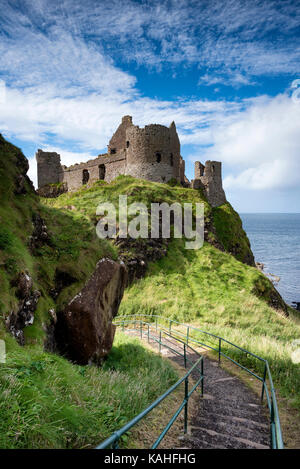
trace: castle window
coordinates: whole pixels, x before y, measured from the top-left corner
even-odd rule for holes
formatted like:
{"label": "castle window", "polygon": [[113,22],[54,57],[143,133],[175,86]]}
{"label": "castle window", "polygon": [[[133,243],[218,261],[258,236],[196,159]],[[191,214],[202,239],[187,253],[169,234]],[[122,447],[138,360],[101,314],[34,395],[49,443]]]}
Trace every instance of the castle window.
{"label": "castle window", "polygon": [[86,169],[83,170],[82,178],[82,182],[83,186],[85,183],[86,185],[89,180],[90,175],[88,170]]}
{"label": "castle window", "polygon": [[157,152],[156,153],[156,160],[158,164],[161,160],[161,153]]}
{"label": "castle window", "polygon": [[116,148],[111,148],[110,150],[110,154],[116,154]]}
{"label": "castle window", "polygon": [[170,156],[170,164],[172,167],[174,163],[173,160],[173,153],[171,153]]}
{"label": "castle window", "polygon": [[130,142],[128,140],[126,143],[126,147],[129,148]]}
{"label": "castle window", "polygon": [[106,169],[104,164],[100,164],[102,165],[99,165],[99,178],[100,180],[104,180],[105,178]]}

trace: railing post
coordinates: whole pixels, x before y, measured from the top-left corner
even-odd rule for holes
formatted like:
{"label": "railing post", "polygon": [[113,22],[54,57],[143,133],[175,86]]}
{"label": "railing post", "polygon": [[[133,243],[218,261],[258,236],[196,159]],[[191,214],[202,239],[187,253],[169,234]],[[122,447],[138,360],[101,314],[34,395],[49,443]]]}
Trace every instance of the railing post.
{"label": "railing post", "polygon": [[156,334],[157,332],[158,324],[157,317],[155,321],[156,327]]}
{"label": "railing post", "polygon": [[186,344],[184,344],[184,364],[185,370],[187,365],[186,356]]}
{"label": "railing post", "polygon": [[160,329],[159,340],[159,353],[161,353],[161,344],[162,332]]}
{"label": "railing post", "polygon": [[263,379],[262,387],[261,398],[261,402],[263,401],[265,388],[265,382],[266,378],[267,366],[265,362],[265,365]]}
{"label": "railing post", "polygon": [[187,432],[188,422],[188,376],[185,380],[185,398],[184,415],[184,434],[188,433]]}
{"label": "railing post", "polygon": [[118,445],[119,440],[117,438],[117,441],[116,439],[112,445],[112,449],[119,449],[119,443]]}
{"label": "railing post", "polygon": [[140,336],[142,339],[142,321],[140,321]]}
{"label": "railing post", "polygon": [[172,320],[169,320],[169,333],[171,334]]}
{"label": "railing post", "polygon": [[187,333],[186,342],[188,346],[189,338],[189,332],[190,328],[188,326],[187,329]]}
{"label": "railing post", "polygon": [[148,335],[147,333],[148,337],[148,344],[149,342],[149,323],[148,326]]}
{"label": "railing post", "polygon": [[124,333],[124,320],[122,323],[122,330]]}
{"label": "railing post", "polygon": [[221,340],[223,339],[219,338],[219,346],[218,357],[218,361],[220,365],[221,359]]}
{"label": "railing post", "polygon": [[[274,448],[273,435],[273,427],[275,426],[274,417],[274,408],[273,397],[271,397],[271,409],[270,422],[270,436],[271,446],[272,450]],[[277,444],[276,440],[275,442],[276,446],[275,447],[276,449]]]}
{"label": "railing post", "polygon": [[201,394],[203,397],[204,391],[204,367],[203,358],[202,356],[201,365],[201,378],[202,376],[201,385]]}

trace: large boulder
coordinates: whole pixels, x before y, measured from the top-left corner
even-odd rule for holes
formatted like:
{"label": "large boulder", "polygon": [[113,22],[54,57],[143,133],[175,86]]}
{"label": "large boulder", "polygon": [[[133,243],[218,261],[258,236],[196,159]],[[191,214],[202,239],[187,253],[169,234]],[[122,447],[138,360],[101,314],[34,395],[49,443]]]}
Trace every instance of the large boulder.
{"label": "large boulder", "polygon": [[109,352],[113,343],[115,332],[115,327],[112,323],[113,318],[117,315],[118,310],[127,282],[127,271],[125,265],[117,263],[109,259],[103,259],[98,262],[94,272],[84,287],[69,303],[63,311],[59,313],[55,330],[56,341],[59,351],[65,356],[72,361],[82,365],[94,363],[100,365],[105,357]]}

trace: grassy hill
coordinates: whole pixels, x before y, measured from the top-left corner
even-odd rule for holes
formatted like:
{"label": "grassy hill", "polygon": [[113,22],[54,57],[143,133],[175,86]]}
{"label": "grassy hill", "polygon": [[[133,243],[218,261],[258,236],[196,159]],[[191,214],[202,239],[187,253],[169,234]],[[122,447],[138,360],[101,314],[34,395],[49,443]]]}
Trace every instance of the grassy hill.
{"label": "grassy hill", "polygon": [[[292,363],[293,342],[300,337],[300,321],[297,312],[287,307],[271,283],[260,271],[250,264],[252,255],[248,238],[242,227],[241,219],[229,203],[213,209],[200,191],[135,179],[128,176],[121,176],[110,184],[99,182],[89,188],[85,187],[73,194],[65,194],[56,199],[45,200],[46,205],[68,211],[67,206],[96,223],[96,208],[99,202],[109,201],[117,204],[119,194],[128,194],[128,203],[142,201],[149,207],[151,202],[203,202],[205,206],[205,221],[209,229],[208,240],[200,250],[185,250],[183,239],[172,239],[168,246],[167,255],[154,262],[150,262],[145,278],[134,281],[126,290],[119,311],[119,315],[140,314],[161,315],[183,322],[190,322],[205,330],[215,333],[269,360],[277,387],[285,398],[300,410],[300,382],[299,365]],[[245,364],[255,367],[256,365],[249,357]],[[214,247],[214,244],[221,245],[223,251]]]}
{"label": "grassy hill", "polygon": [[[168,363],[147,352],[136,342],[119,335],[105,368],[80,367],[44,350],[47,326],[51,322],[50,309],[60,310],[79,290],[92,272],[98,260],[103,257],[133,259],[142,253],[146,256],[148,267],[144,278],[134,280],[127,289],[120,308],[120,315],[147,313],[162,315],[185,322],[191,322],[210,332],[214,332],[268,359],[278,388],[281,394],[300,411],[300,386],[299,367],[291,362],[292,342],[300,337],[299,321],[294,312],[286,306],[268,279],[254,267],[250,245],[238,215],[228,203],[213,210],[200,191],[121,176],[110,184],[99,182],[71,194],[66,193],[55,199],[39,199],[26,178],[26,161],[20,150],[0,137],[0,316],[0,338],[5,340],[7,348],[7,364],[0,364],[0,447],[81,447],[98,442],[139,411],[165,389],[176,379],[176,374]],[[172,239],[161,251],[160,259],[153,256],[153,248],[145,239],[128,245],[119,245],[98,239],[95,233],[97,204],[108,201],[117,204],[120,194],[128,196],[128,203],[143,202],[149,207],[152,202],[203,202],[205,207],[206,241],[200,250],[194,251],[184,249],[184,240]],[[13,281],[18,272],[26,270],[32,275],[34,285],[41,293],[33,324],[25,328],[25,346],[20,346],[6,330],[5,321],[11,310],[17,308],[18,301]],[[49,236],[48,241],[32,248],[30,241],[33,231],[33,220],[37,213],[44,220]],[[57,273],[67,274],[74,280],[53,297]],[[250,366],[255,366],[248,358]]]}
{"label": "grassy hill", "polygon": [[[0,135],[0,337],[6,344],[6,363],[0,363],[0,448],[78,448],[95,446],[139,412],[176,381],[177,374],[169,363],[140,346],[138,341],[118,334],[109,358],[102,369],[75,365],[60,357],[44,350],[47,326],[51,322],[50,308],[58,310],[78,292],[93,271],[98,260],[105,256],[116,259],[118,251],[109,243],[98,239],[88,218],[77,212],[64,212],[41,204],[26,176],[27,161],[19,149],[7,142]],[[14,281],[17,272],[27,271],[33,277],[33,287],[41,292],[33,324],[24,328],[25,346],[21,346],[6,330],[5,322],[11,310],[19,308]],[[30,241],[33,231],[33,218],[37,213],[44,219],[49,235],[49,241],[32,249]],[[55,275],[57,271],[69,274],[73,279],[72,285],[66,286],[54,301],[51,291],[55,285]]]}

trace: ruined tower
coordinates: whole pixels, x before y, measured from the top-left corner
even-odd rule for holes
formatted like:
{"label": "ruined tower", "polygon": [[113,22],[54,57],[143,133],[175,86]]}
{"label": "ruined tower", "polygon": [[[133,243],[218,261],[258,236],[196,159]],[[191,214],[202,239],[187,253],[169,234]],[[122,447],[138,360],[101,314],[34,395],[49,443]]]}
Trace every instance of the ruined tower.
{"label": "ruined tower", "polygon": [[180,153],[180,143],[174,121],[169,127],[157,124],[151,124],[141,128],[133,124],[131,116],[124,116],[120,124],[110,140],[108,146],[108,152],[86,162],[67,167],[61,165],[60,157],[57,153],[45,152],[39,149],[36,154],[38,175],[38,185],[39,189],[48,184],[54,184],[63,182],[64,190],[74,191],[85,185],[90,185],[97,181],[102,180],[109,183],[119,175],[129,175],[134,177],[162,183],[174,180],[186,187],[201,188],[204,192],[211,205],[216,206],[223,204],[226,200],[222,186],[221,169],[221,162],[207,161],[205,166],[199,162],[195,162],[195,179],[190,183],[185,175],[185,163]]}
{"label": "ruined tower", "polygon": [[63,171],[61,165],[60,159],[60,155],[55,152],[45,152],[38,148],[36,155],[37,164],[38,186],[39,188],[44,186],[50,183],[60,183],[63,179]]}
{"label": "ruined tower", "polygon": [[143,128],[134,125],[130,126],[126,129],[126,139],[127,144],[126,153],[126,173],[135,177],[147,179],[157,182],[167,182],[171,179],[175,178],[180,183],[180,145],[174,122],[169,128],[162,125],[155,124],[147,125]]}
{"label": "ruined tower", "polygon": [[214,207],[221,205],[226,202],[226,198],[225,193],[222,186],[222,166],[221,162],[213,161],[206,161],[205,166],[201,163],[197,161],[195,164],[195,178],[192,182],[192,187],[196,189],[203,189],[209,203]]}

